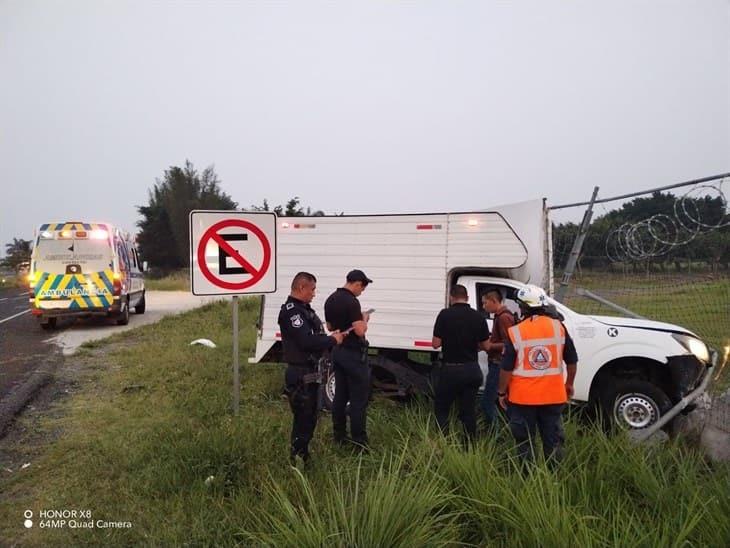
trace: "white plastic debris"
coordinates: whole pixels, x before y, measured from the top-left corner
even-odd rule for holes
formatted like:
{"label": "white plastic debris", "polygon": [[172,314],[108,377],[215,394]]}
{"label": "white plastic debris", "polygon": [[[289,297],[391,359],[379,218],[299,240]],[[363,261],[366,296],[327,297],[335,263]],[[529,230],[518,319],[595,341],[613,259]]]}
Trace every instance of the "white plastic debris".
{"label": "white plastic debris", "polygon": [[205,482],[204,482],[206,486],[210,486],[213,482],[215,478],[215,477],[211,475],[207,478],[206,478]]}
{"label": "white plastic debris", "polygon": [[24,469],[25,469],[31,465],[31,463],[26,463],[21,466],[21,470]]}
{"label": "white plastic debris", "polygon": [[202,339],[197,339],[191,342],[190,345],[197,345],[195,344],[206,346],[212,348],[216,348],[216,344],[210,340],[208,339],[204,339],[200,338]]}

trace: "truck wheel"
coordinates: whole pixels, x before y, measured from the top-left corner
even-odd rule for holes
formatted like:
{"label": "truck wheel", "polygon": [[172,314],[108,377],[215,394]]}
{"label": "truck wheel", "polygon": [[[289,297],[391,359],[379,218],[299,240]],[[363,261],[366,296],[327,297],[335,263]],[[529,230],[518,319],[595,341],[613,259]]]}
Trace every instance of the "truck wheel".
{"label": "truck wheel", "polygon": [[42,329],[44,330],[48,330],[55,329],[57,325],[57,318],[53,317],[41,321],[40,324]]}
{"label": "truck wheel", "polygon": [[146,306],[145,296],[143,292],[143,295],[137,305],[135,305],[135,313],[138,314],[144,314]]}
{"label": "truck wheel", "polygon": [[653,424],[673,406],[669,398],[657,385],[641,380],[627,380],[621,381],[607,389],[603,394],[600,402],[604,416],[612,427],[617,427],[621,429],[641,429],[649,427]]}
{"label": "truck wheel", "polygon": [[331,411],[334,399],[335,392],[336,386],[334,372],[330,366],[327,371],[326,381],[325,382],[322,389],[323,391],[323,396],[322,400],[324,408]]}
{"label": "truck wheel", "polygon": [[129,302],[128,298],[122,303],[122,308],[116,321],[117,325],[127,325],[129,322]]}

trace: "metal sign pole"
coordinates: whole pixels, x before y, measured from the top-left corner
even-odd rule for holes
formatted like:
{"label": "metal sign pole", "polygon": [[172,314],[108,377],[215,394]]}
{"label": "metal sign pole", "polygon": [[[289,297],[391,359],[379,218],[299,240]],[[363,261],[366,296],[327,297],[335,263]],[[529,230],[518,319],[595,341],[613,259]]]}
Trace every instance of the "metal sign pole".
{"label": "metal sign pole", "polygon": [[239,412],[240,388],[239,363],[239,339],[238,316],[238,296],[234,295],[232,299],[233,331],[233,412],[234,416],[238,416]]}

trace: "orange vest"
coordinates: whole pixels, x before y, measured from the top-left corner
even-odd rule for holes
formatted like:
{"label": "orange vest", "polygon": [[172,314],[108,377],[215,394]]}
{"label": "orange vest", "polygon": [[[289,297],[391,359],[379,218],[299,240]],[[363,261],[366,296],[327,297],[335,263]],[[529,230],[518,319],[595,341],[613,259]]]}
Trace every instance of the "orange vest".
{"label": "orange vest", "polygon": [[563,352],[565,341],[565,329],[560,321],[541,315],[536,315],[527,318],[509,329],[508,333],[517,355],[509,386],[509,401],[516,404],[533,405],[557,404],[568,402],[564,379]]}

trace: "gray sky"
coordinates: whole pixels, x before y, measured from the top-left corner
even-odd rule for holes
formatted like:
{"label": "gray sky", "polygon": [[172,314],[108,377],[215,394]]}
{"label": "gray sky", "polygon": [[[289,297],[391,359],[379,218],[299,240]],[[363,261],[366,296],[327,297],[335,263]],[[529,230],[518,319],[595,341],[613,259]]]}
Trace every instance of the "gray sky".
{"label": "gray sky", "polygon": [[131,230],[138,219],[135,206],[146,202],[147,190],[167,167],[191,160],[199,169],[213,163],[226,191],[244,207],[267,199],[274,205],[298,194],[305,203],[328,212],[367,213],[466,210],[546,196],[554,204],[586,199],[596,183],[604,196],[730,171],[730,0],[654,1],[416,2],[171,3],[78,1],[38,2],[0,1],[0,179],[2,186],[0,244],[14,237],[30,238],[38,223],[74,219],[111,221]]}

